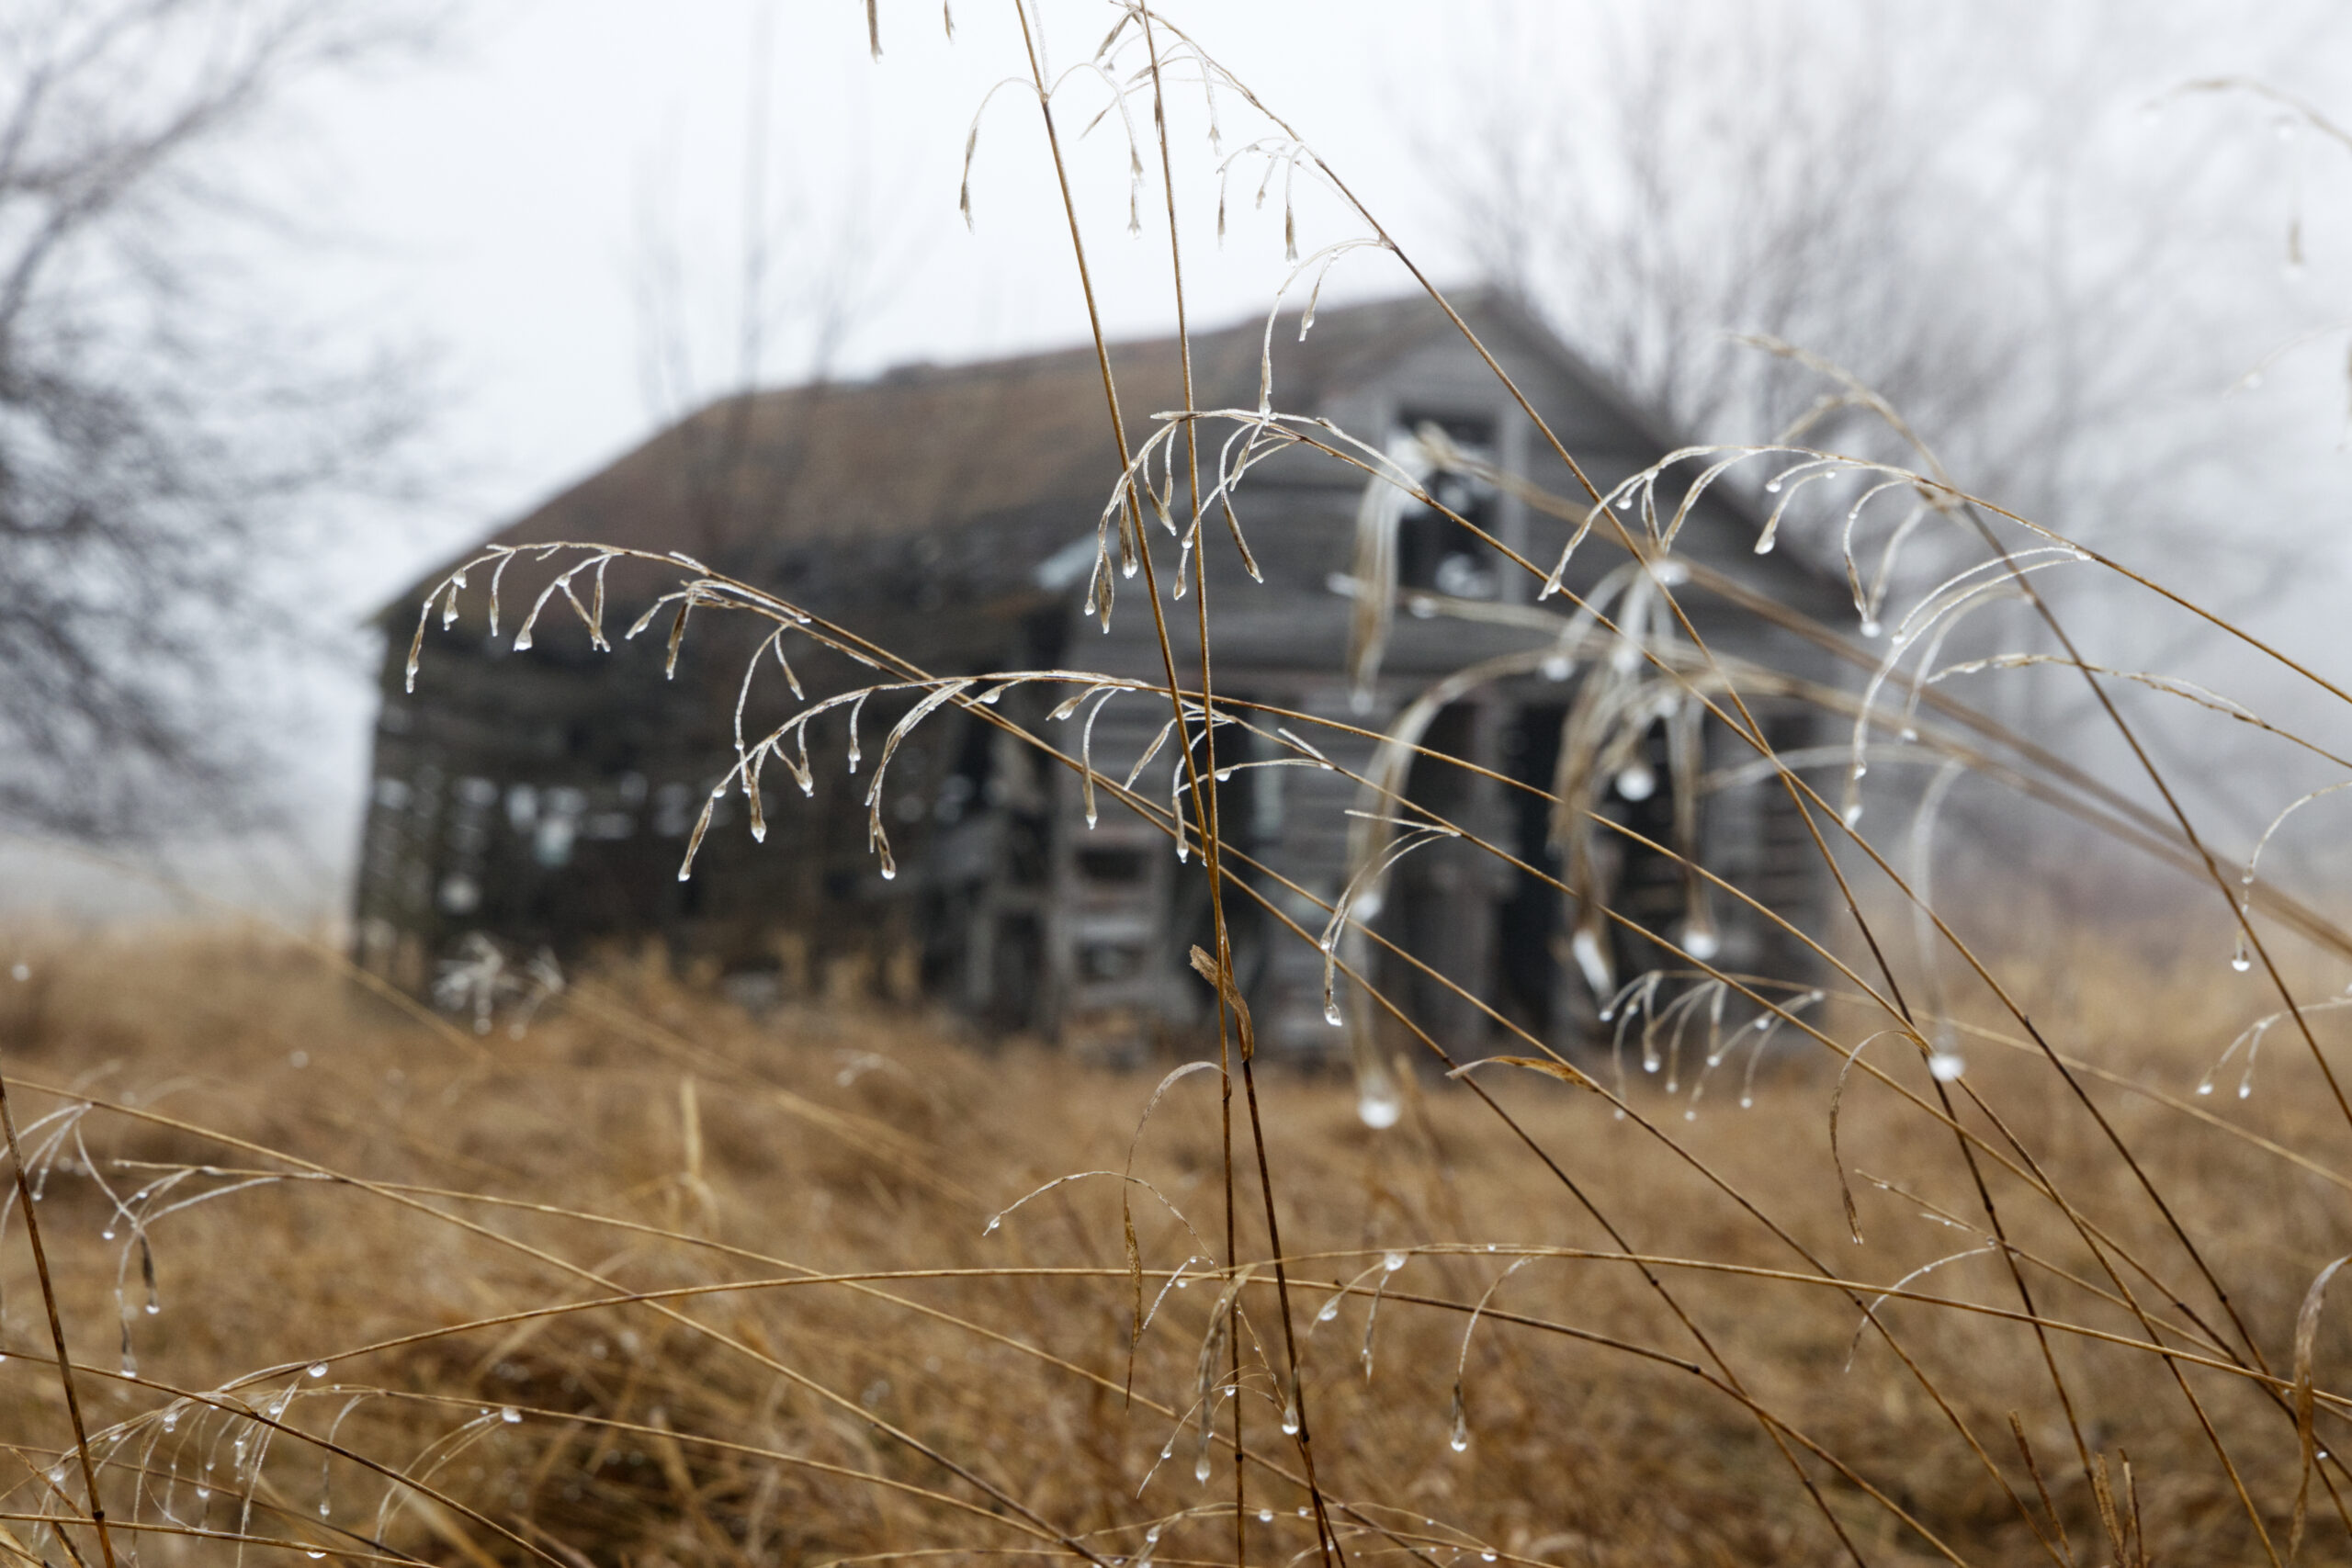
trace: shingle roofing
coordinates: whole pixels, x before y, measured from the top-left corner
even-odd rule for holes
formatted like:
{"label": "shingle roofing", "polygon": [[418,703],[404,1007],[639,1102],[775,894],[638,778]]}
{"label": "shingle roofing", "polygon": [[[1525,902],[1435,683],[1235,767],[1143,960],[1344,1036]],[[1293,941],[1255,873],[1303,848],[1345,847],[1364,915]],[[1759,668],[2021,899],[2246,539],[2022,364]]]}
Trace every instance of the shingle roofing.
{"label": "shingle roofing", "polygon": [[[504,545],[576,538],[701,555],[763,540],[814,540],[922,532],[1042,502],[1100,506],[1117,474],[1097,357],[1091,344],[969,365],[903,367],[862,382],[817,383],[722,399],[691,415],[492,536]],[[1291,315],[1272,333],[1276,407],[1306,410],[1418,343],[1454,331],[1433,303],[1419,297],[1322,310],[1303,343]],[[1258,405],[1263,317],[1192,337],[1196,397],[1202,408]],[[1109,352],[1130,442],[1148,433],[1151,414],[1182,405],[1175,338],[1114,343]],[[1478,296],[1464,309],[1487,316],[1494,307]]]}
{"label": "shingle roofing", "polygon": [[[486,543],[515,545],[572,539],[689,555],[721,568],[805,545],[876,544],[1016,513],[1090,518],[1109,494],[1117,471],[1096,351],[1087,344],[967,365],[908,365],[859,382],[820,382],[727,397],[695,412],[492,535]],[[1456,333],[1436,304],[1419,295],[1322,310],[1303,341],[1295,311],[1277,320],[1270,338],[1275,408],[1308,413],[1413,350]],[[1269,337],[1262,315],[1191,338],[1197,406],[1256,408]],[[1454,303],[1481,336],[1534,346],[1663,450],[1670,444],[1613,388],[1498,294],[1474,289]],[[1149,434],[1152,414],[1182,405],[1177,342],[1172,336],[1113,344],[1108,351],[1130,443]],[[385,609],[397,621],[409,613],[428,578]]]}

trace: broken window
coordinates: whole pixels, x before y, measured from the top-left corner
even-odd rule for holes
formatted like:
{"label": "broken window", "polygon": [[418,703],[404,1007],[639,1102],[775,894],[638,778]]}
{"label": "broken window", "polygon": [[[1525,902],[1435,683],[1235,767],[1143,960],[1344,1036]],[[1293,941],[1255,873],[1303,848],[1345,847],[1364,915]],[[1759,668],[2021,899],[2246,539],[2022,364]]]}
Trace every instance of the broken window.
{"label": "broken window", "polygon": [[1492,599],[1499,592],[1493,549],[1479,535],[1494,536],[1498,528],[1499,492],[1489,480],[1445,465],[1443,459],[1491,467],[1498,460],[1494,427],[1490,421],[1407,413],[1402,423],[1418,436],[1427,430],[1442,437],[1422,443],[1438,460],[1422,485],[1438,506],[1408,500],[1399,518],[1396,544],[1398,589],[1430,592],[1454,598]]}

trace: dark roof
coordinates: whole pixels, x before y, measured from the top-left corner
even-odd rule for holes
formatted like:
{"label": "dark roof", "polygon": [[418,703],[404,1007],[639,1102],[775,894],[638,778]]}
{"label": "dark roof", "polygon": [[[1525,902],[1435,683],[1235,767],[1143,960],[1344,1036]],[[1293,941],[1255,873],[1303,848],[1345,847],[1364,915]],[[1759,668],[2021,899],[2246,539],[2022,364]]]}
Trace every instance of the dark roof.
{"label": "dark roof", "polygon": [[[824,382],[727,397],[694,413],[492,535],[488,542],[513,545],[571,539],[687,554],[723,568],[751,549],[924,534],[1017,512],[1093,514],[1117,477],[1097,355],[1090,345],[956,366],[910,365],[859,382]],[[1322,310],[1303,342],[1295,312],[1277,321],[1272,338],[1275,407],[1309,412],[1404,354],[1456,330],[1425,295]],[[1476,290],[1455,303],[1483,337],[1509,337],[1541,353],[1664,451],[1665,434],[1542,327],[1491,291]],[[1266,323],[1261,316],[1192,338],[1197,405],[1257,407]],[[1152,415],[1183,402],[1175,338],[1114,343],[1109,351],[1130,443],[1150,433]],[[398,620],[435,573],[386,608]]]}

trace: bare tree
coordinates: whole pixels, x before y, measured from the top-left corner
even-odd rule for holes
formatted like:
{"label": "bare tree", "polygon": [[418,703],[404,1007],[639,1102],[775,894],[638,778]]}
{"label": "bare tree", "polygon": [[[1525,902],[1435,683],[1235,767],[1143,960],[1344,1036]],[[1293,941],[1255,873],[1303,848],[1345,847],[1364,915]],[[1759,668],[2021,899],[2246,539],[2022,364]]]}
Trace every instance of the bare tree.
{"label": "bare tree", "polygon": [[[1591,3],[1500,9],[1526,36],[1480,52],[1499,64],[1431,155],[1464,238],[1482,266],[1679,431],[1709,442],[1767,442],[1801,424],[1805,443],[1917,468],[1923,460],[1884,419],[1860,407],[1811,419],[1838,385],[1826,362],[1883,395],[1960,485],[2095,547],[2195,582],[2199,600],[2237,622],[2279,631],[2315,610],[2314,552],[2335,548],[2306,521],[2333,513],[2328,431],[2282,416],[2278,399],[2223,395],[2309,311],[2280,264],[2301,260],[2292,165],[2274,138],[2181,87],[2222,62],[2297,83],[2340,73],[2352,32],[2328,7],[2280,6],[2243,28],[2184,4],[2032,6],[2017,0],[1898,14],[1862,0],[1698,0],[1668,8]],[[2096,576],[2057,572],[2038,583],[2117,668],[2171,670],[2211,639],[2201,624],[2128,611]],[[2086,765],[2118,744],[2082,683],[2050,677],[1951,688]],[[1910,534],[1889,602],[1891,627],[1928,585],[1986,557],[1973,523]],[[2157,705],[2143,728],[2219,819],[2258,829],[2214,748],[2174,741],[2175,716]],[[2022,601],[2004,595],[1956,633],[1944,661],[2050,649],[2049,637]],[[1782,536],[1832,568],[1855,485],[1819,485],[1788,513]],[[1900,505],[1866,519],[1856,536],[1865,574],[1905,513]],[[2304,700],[2265,671],[2236,698],[2270,706]],[[1762,337],[1804,350],[1813,360],[1757,346]]]}
{"label": "bare tree", "polygon": [[[2217,24],[2186,6],[1990,5],[1897,17],[1873,5],[1696,2],[1670,8],[1518,7],[1510,25],[1545,35],[1480,53],[1531,73],[1481,83],[1466,127],[1432,150],[1464,235],[1479,262],[1678,428],[1712,440],[1765,440],[1802,414],[1825,388],[1820,376],[1734,335],[1767,334],[1844,366],[1898,407],[1963,482],[2088,538],[2162,530],[2165,547],[2212,555],[2219,539],[2183,515],[2210,498],[2183,475],[2245,457],[2242,429],[2216,435],[2215,400],[2288,319],[2275,288],[2245,288],[2245,263],[2277,244],[2276,185],[2258,139],[2220,136],[2181,116],[2151,119],[2146,106],[2209,62]],[[2256,50],[2277,61],[2342,58],[2346,30],[2318,12],[2291,7],[2267,16]],[[1813,436],[1866,449],[1883,434],[1857,420]],[[2256,278],[2276,284],[2275,259]]]}
{"label": "bare tree", "polygon": [[169,797],[173,822],[229,819],[266,740],[234,723],[235,652],[300,626],[282,577],[303,502],[374,472],[413,422],[391,356],[333,356],[244,283],[237,249],[269,229],[269,215],[227,172],[297,82],[422,42],[434,17],[402,0],[14,0],[0,8],[0,815],[47,832],[89,839],[133,833],[159,797]]}

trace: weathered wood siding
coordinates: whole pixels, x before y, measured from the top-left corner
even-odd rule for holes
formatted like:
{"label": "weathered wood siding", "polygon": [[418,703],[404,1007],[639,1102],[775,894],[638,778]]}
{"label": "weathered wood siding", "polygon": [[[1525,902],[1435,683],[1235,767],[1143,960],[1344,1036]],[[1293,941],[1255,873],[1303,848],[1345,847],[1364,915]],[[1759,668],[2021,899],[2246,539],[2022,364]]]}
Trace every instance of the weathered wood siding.
{"label": "weathered wood siding", "polygon": [[[867,850],[864,773],[849,776],[839,721],[815,727],[820,787],[805,801],[780,769],[768,774],[765,843],[749,843],[739,801],[722,801],[691,882],[675,876],[689,829],[732,757],[729,714],[752,639],[703,616],[674,682],[662,680],[659,645],[591,655],[581,634],[554,627],[524,655],[465,636],[435,639],[415,697],[399,692],[403,636],[388,660],[357,908],[361,959],[413,988],[468,931],[571,955],[658,938],[684,958],[770,976],[781,989],[929,996],[993,1027],[1037,1029],[1115,1050],[1196,1025],[1211,998],[1182,955],[1209,934],[1205,886],[1162,830],[1102,791],[1092,827],[1074,773],[954,708],[935,714],[893,761],[882,808],[901,872],[885,882]],[[1083,612],[1084,573],[1037,571],[1091,538],[1109,480],[946,519],[929,525],[752,537],[726,564],[943,676],[1062,665],[1158,682],[1166,657],[1142,577],[1121,581],[1109,632]],[[1264,581],[1250,581],[1216,517],[1203,533],[1218,694],[1336,723],[1309,736],[1341,769],[1362,770],[1378,732],[1434,680],[1482,660],[1548,645],[1549,628],[1399,613],[1365,704],[1343,669],[1353,603],[1331,580],[1350,570],[1364,475],[1346,462],[1297,449],[1256,468],[1236,502]],[[1322,956],[1312,941],[1348,874],[1348,816],[1359,787],[1340,771],[1244,768],[1219,788],[1220,817],[1249,887],[1227,903],[1263,1044],[1302,1057],[1340,1048],[1322,1015]],[[1560,955],[1566,928],[1558,892],[1464,842],[1420,851],[1394,875],[1376,929],[1515,1021],[1566,1037],[1589,1023],[1592,1007]],[[1503,467],[1566,497],[1578,482],[1459,336],[1423,331],[1392,351],[1360,324],[1362,344],[1275,403],[1378,441],[1427,419],[1477,434]],[[1557,349],[1505,310],[1475,317],[1506,369],[1603,490],[1662,455],[1663,443]],[[1442,716],[1430,742],[1505,779],[1544,787],[1575,684],[1530,672],[1478,689]],[[1809,839],[1776,786],[1723,791],[1703,816],[1708,863],[1742,890],[1803,919],[1819,900]],[[1557,874],[1540,801],[1469,770],[1422,761],[1407,793],[1533,866]],[[1678,548],[1808,613],[1831,612],[1835,590],[1783,558],[1753,555],[1754,522],[1712,500],[1694,513]],[[1720,654],[1818,676],[1820,659],[1804,644],[1691,592],[1694,628]],[[1170,721],[1165,696],[1113,696],[1093,721],[1094,765],[1118,780]],[[1478,1007],[1390,957],[1380,976],[1426,1025],[1460,1039],[1485,1032]],[[1670,932],[1683,911],[1679,874],[1635,853],[1620,874],[1620,905],[1649,930]],[[1502,493],[1486,512],[1501,544],[1547,570],[1572,527]],[[1727,964],[1800,973],[1796,949],[1718,895]],[[1081,721],[1043,722],[1065,691],[1016,690],[1000,709],[1075,758]],[[1200,670],[1195,602],[1162,597],[1168,651],[1188,686]],[[1565,581],[1579,596],[1628,559],[1604,525],[1583,545]],[[854,664],[794,654],[817,695],[874,678]],[[1778,742],[1807,744],[1813,721],[1792,704],[1758,699]],[[748,708],[754,735],[790,712],[780,679],[763,677]],[[1521,569],[1492,562],[1493,603],[1532,609],[1533,581]],[[877,695],[863,716],[869,760],[907,699]],[[1164,806],[1181,757],[1167,745],[1136,786]],[[1237,728],[1218,730],[1221,766],[1274,754]],[[1706,767],[1736,766],[1742,748],[1711,722]],[[1655,804],[1626,803],[1634,825],[1663,838]],[[1630,935],[1618,942],[1621,968],[1656,962]],[[1173,581],[1175,550],[1155,538],[1162,590]],[[1253,343],[1218,360],[1254,370]]]}

